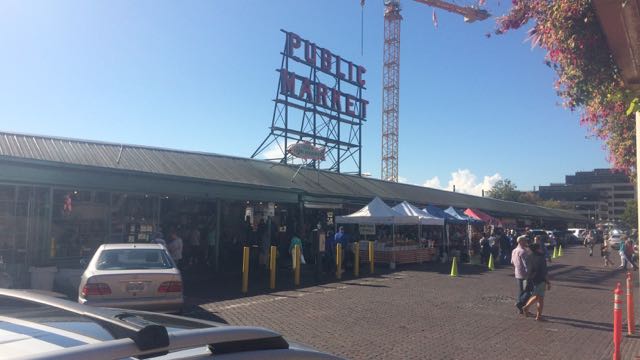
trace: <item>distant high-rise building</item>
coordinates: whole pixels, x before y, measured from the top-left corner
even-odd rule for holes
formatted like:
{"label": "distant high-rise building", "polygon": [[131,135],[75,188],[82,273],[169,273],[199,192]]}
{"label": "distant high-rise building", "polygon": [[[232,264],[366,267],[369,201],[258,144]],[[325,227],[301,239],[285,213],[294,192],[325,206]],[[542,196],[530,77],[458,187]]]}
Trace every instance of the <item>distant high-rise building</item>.
{"label": "distant high-rise building", "polygon": [[539,197],[546,200],[558,200],[572,205],[577,213],[582,214],[595,222],[602,221],[619,221],[625,210],[627,202],[636,199],[636,188],[625,173],[612,169],[596,169],[592,171],[577,172],[573,175],[566,175],[564,184],[553,183],[547,186],[540,186],[538,192]]}

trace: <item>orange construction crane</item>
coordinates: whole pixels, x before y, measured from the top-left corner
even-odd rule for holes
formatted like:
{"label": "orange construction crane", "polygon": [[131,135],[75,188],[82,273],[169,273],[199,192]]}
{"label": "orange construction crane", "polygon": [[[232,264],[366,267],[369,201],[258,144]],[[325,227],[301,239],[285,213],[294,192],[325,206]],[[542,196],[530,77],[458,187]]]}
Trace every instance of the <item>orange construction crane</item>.
{"label": "orange construction crane", "polygon": [[[398,181],[398,145],[399,123],[399,96],[400,44],[400,25],[402,18],[400,14],[400,0],[385,0],[384,23],[383,83],[382,118],[382,156],[381,179],[396,182]],[[464,16],[465,22],[472,22],[486,19],[490,16],[487,11],[473,6],[461,6],[441,0],[414,0],[420,3]],[[364,0],[361,0],[360,4],[364,6]]]}

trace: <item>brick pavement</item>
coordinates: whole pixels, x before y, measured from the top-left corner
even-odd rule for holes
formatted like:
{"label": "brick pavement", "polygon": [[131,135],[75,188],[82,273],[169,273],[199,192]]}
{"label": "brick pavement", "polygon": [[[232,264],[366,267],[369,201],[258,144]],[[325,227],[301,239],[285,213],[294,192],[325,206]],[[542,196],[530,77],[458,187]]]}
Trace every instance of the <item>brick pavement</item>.
{"label": "brick pavement", "polygon": [[[194,306],[191,315],[213,318],[237,325],[257,325],[274,329],[288,338],[343,357],[354,359],[605,359],[611,358],[613,288],[618,280],[624,285],[624,272],[601,268],[600,257],[588,257],[583,247],[572,247],[565,250],[565,255],[551,264],[552,289],[547,292],[544,312],[548,321],[538,322],[518,315],[514,306],[515,281],[510,267],[501,267],[491,273],[477,266],[461,265],[459,278],[448,277],[449,268],[439,264],[426,264],[403,267],[383,275],[353,279],[242,297],[223,296],[218,302],[196,297],[188,300]],[[633,359],[632,354],[640,354],[640,338],[624,338],[623,343],[623,359]]]}

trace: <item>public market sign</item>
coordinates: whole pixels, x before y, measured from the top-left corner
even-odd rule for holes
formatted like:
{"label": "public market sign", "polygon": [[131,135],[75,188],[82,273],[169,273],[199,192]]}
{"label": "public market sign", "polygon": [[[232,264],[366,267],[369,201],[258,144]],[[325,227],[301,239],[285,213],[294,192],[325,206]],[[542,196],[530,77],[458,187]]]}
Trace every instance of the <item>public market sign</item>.
{"label": "public market sign", "polygon": [[369,101],[362,99],[361,91],[365,86],[364,74],[366,73],[366,68],[343,58],[294,33],[282,30],[286,35],[285,51],[284,55],[289,59],[347,83],[354,86],[355,91],[349,92],[343,87],[329,86],[313,78],[295,73],[289,69],[288,64],[284,64],[280,70],[280,94],[317,106],[330,111],[365,120],[367,108]]}
{"label": "public market sign", "polygon": [[307,160],[325,160],[325,148],[315,146],[307,141],[303,141],[292,145],[288,148],[287,152],[293,156],[299,158]]}

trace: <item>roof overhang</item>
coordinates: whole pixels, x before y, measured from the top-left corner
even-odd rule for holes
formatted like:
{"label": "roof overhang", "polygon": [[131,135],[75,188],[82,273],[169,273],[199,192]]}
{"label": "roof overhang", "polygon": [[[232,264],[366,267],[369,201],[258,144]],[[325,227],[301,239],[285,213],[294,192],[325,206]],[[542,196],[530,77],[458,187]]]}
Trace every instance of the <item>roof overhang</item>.
{"label": "roof overhang", "polygon": [[593,2],[600,23],[606,36],[607,42],[617,64],[619,68],[626,87],[637,94],[640,94],[640,0],[594,0]]}

